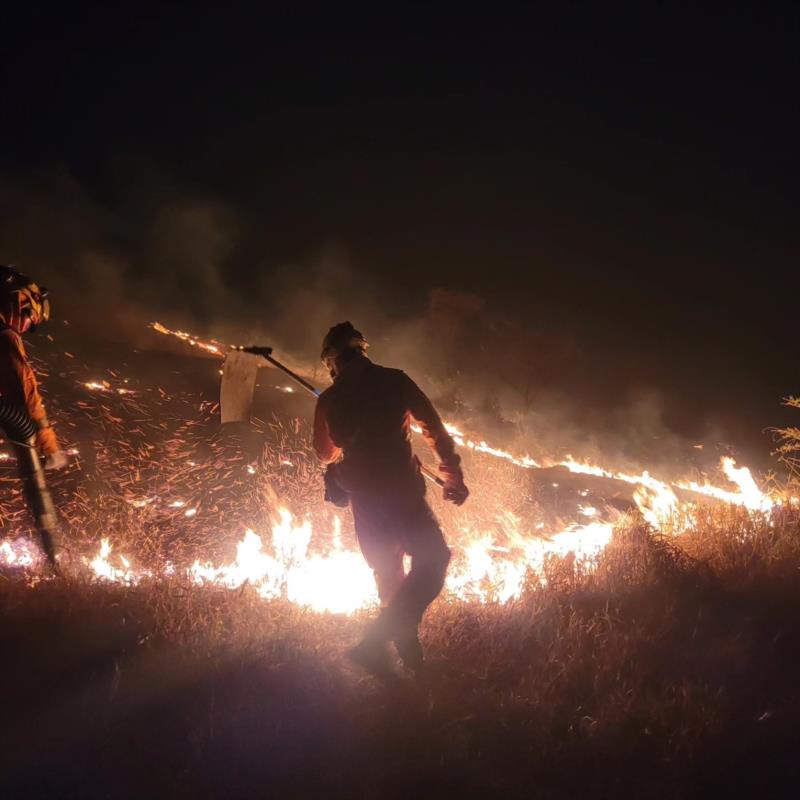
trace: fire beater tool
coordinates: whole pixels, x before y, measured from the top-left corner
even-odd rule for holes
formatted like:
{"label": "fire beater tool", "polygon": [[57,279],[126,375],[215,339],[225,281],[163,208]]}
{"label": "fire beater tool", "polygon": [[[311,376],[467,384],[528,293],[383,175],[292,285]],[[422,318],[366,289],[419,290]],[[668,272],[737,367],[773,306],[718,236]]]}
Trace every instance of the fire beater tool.
{"label": "fire beater tool", "polygon": [[[223,371],[221,394],[221,422],[248,420],[252,401],[258,364],[252,357],[262,358],[286,374],[307,391],[318,398],[322,392],[272,356],[273,349],[269,347],[251,346],[247,347],[239,346],[232,349],[226,359]],[[444,487],[444,481],[429,468],[421,465],[421,469],[423,476],[440,487]]]}

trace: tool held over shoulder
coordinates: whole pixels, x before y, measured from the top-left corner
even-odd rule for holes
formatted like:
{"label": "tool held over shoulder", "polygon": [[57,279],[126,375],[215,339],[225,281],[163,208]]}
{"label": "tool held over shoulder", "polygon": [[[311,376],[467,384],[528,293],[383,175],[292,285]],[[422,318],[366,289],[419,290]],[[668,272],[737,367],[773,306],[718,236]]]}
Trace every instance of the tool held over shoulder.
{"label": "tool held over shoulder", "polygon": [[[271,364],[285,373],[310,393],[319,398],[321,391],[272,356],[273,349],[269,347],[252,346],[246,347],[241,346],[234,348],[234,352],[240,352],[262,357]],[[441,487],[445,487],[445,481],[426,466],[421,466],[421,471],[425,478]],[[331,494],[341,498],[332,487],[336,486],[334,476],[327,477],[326,473],[326,495]],[[338,505],[340,504],[332,497],[331,501]],[[341,494],[341,488],[337,491]]]}

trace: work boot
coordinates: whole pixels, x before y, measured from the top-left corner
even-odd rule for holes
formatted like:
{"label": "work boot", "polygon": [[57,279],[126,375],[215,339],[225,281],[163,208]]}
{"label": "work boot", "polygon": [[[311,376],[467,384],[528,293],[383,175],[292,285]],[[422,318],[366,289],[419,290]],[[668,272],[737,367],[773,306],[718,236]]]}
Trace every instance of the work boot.
{"label": "work boot", "polygon": [[398,655],[404,667],[416,676],[420,675],[424,667],[423,652],[416,631],[408,635],[396,638],[394,642]]}
{"label": "work boot", "polygon": [[367,637],[354,647],[347,651],[347,656],[350,660],[381,681],[388,684],[396,684],[401,680],[393,668],[386,643],[379,640]]}

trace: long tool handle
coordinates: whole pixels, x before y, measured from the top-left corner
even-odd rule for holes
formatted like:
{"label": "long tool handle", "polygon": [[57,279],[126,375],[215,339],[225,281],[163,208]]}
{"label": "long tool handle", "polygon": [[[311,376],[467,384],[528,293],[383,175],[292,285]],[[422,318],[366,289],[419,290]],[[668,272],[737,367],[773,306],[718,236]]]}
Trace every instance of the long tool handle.
{"label": "long tool handle", "polygon": [[424,465],[420,464],[420,469],[424,477],[435,484],[440,487],[444,487],[445,483],[443,479],[439,476],[435,474],[432,470]]}
{"label": "long tool handle", "polygon": [[276,367],[284,372],[309,391],[318,398],[322,392],[316,388],[300,376],[298,375],[275,359],[270,355],[265,355],[265,359]]}
{"label": "long tool handle", "polygon": [[[262,356],[271,364],[282,371],[293,379],[300,385],[316,397],[320,397],[321,391],[296,373],[284,365],[272,356],[272,348],[252,346],[253,347],[238,347],[236,349],[253,354]],[[421,464],[421,472],[426,478],[440,487],[444,487],[444,480],[429,468]]]}
{"label": "long tool handle", "polygon": [[35,437],[24,443],[13,442],[16,454],[19,473],[23,483],[23,492],[35,522],[42,546],[54,574],[59,575],[59,567],[56,556],[63,546],[59,522],[53,501],[46,482],[43,466],[38,454]]}

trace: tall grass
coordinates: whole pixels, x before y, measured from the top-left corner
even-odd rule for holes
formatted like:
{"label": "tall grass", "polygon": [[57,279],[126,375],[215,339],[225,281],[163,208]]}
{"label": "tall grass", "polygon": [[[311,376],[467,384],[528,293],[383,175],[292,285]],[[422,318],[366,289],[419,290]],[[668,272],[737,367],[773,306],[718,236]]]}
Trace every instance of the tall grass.
{"label": "tall grass", "polygon": [[[776,453],[789,470],[794,486],[800,485],[800,428],[792,426],[775,430],[780,443]],[[800,409],[800,397],[788,397],[783,404],[791,408]]]}

